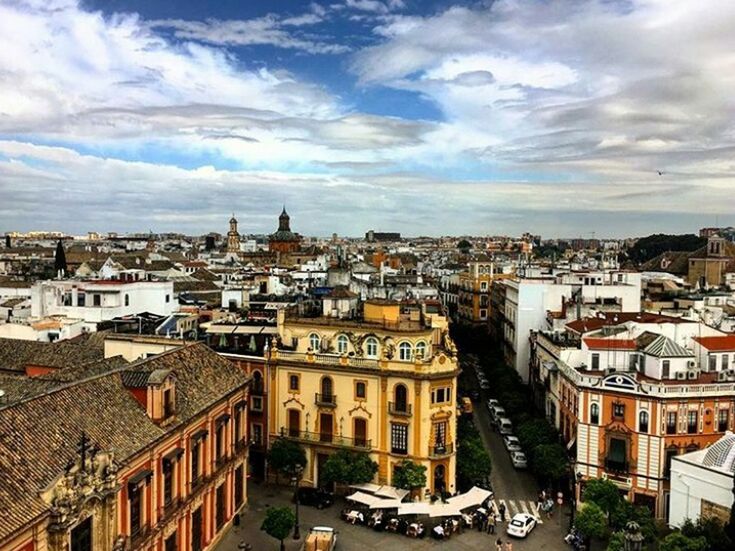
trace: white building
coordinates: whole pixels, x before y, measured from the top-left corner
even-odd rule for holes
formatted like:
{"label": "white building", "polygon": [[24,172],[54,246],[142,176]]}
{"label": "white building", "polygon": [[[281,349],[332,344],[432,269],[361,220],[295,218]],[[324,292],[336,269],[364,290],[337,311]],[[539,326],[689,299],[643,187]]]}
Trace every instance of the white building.
{"label": "white building", "polygon": [[724,524],[729,520],[730,510],[733,504],[733,481],[735,470],[735,434],[728,431],[720,440],[707,448],[674,457],[671,464],[671,494],[668,524],[673,527],[680,527],[687,518],[695,521],[702,516],[719,518]]}
{"label": "white building", "polygon": [[172,282],[160,282],[138,281],[132,282],[101,280],[93,281],[67,280],[57,281],[52,280],[37,282],[31,289],[31,315],[34,319],[50,316],[65,316],[83,320],[92,327],[100,322],[123,316],[127,316],[145,312],[167,316],[177,309],[175,296]]}

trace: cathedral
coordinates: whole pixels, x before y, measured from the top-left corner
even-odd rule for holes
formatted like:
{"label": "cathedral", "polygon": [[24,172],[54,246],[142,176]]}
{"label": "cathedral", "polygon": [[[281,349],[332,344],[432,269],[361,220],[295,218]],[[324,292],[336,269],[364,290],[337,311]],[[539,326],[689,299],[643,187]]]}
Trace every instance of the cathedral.
{"label": "cathedral", "polygon": [[269,252],[290,253],[300,251],[301,236],[291,231],[290,226],[290,217],[284,207],[279,217],[279,223],[278,230],[269,236]]}

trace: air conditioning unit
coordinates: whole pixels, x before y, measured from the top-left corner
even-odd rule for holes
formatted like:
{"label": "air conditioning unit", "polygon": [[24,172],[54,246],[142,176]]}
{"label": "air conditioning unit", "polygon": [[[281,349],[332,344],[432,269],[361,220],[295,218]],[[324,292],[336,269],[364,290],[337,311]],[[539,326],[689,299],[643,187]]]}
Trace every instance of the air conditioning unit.
{"label": "air conditioning unit", "polygon": [[692,380],[696,379],[699,375],[699,370],[691,370],[687,372],[687,378],[691,380]]}
{"label": "air conditioning unit", "polygon": [[727,372],[725,371],[721,371],[717,373],[717,381],[720,382],[727,381],[729,377]]}
{"label": "air conditioning unit", "polygon": [[678,372],[676,372],[676,379],[679,380],[685,380],[686,378],[686,372],[680,371]]}
{"label": "air conditioning unit", "polygon": [[690,369],[694,368],[696,366],[696,362],[693,360],[689,360],[687,363],[687,367]]}

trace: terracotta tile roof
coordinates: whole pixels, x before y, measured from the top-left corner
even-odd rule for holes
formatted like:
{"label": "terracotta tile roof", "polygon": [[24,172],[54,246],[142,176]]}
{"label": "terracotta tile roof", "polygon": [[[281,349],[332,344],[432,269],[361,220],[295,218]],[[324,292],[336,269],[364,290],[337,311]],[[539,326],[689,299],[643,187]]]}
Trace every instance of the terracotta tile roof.
{"label": "terracotta tile roof", "polygon": [[[83,430],[94,444],[103,449],[114,449],[117,461],[123,465],[166,435],[205,411],[218,401],[247,384],[248,378],[238,367],[200,343],[152,357],[101,375],[96,375],[71,383],[37,379],[25,381],[30,397],[0,407],[0,541],[26,526],[35,518],[46,513],[49,507],[39,496],[39,491],[47,487],[63,472],[65,465],[76,456],[76,444]],[[147,377],[159,370],[170,370],[176,372],[176,421],[164,429],[153,423],[143,408],[123,384],[122,372],[139,371]],[[44,384],[57,386],[49,389]],[[19,388],[23,383],[15,381]]]}
{"label": "terracotta tile roof", "polygon": [[632,339],[617,339],[613,338],[609,339],[603,338],[588,338],[583,339],[588,348],[594,350],[636,350],[637,346],[636,340]]}
{"label": "terracotta tile roof", "polygon": [[24,373],[26,365],[29,359],[39,354],[48,344],[39,342],[5,338],[0,338],[0,372],[5,371]]}
{"label": "terracotta tile roof", "polygon": [[728,335],[703,337],[694,337],[694,340],[698,342],[702,346],[708,350],[713,351],[735,351],[735,334],[726,334]]}
{"label": "terracotta tile roof", "polygon": [[102,350],[94,346],[88,346],[69,341],[58,341],[39,348],[37,352],[27,359],[26,365],[30,365],[54,368],[58,369],[74,365],[82,365],[98,361],[104,359],[104,354]]}

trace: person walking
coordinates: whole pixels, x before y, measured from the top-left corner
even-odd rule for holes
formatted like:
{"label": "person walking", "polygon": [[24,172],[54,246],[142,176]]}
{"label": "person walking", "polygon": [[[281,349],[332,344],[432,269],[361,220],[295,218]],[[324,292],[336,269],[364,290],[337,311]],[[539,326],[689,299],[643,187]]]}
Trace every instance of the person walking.
{"label": "person walking", "polygon": [[513,546],[512,541],[507,541],[505,545],[505,551],[513,551]]}
{"label": "person walking", "polygon": [[503,551],[503,543],[501,539],[499,537],[496,541],[496,551]]}
{"label": "person walking", "polygon": [[505,522],[505,514],[506,508],[505,503],[501,503],[499,507],[500,520],[501,522]]}
{"label": "person walking", "polygon": [[495,516],[494,511],[491,510],[488,517],[487,524],[487,534],[495,534],[495,530],[496,520]]}

